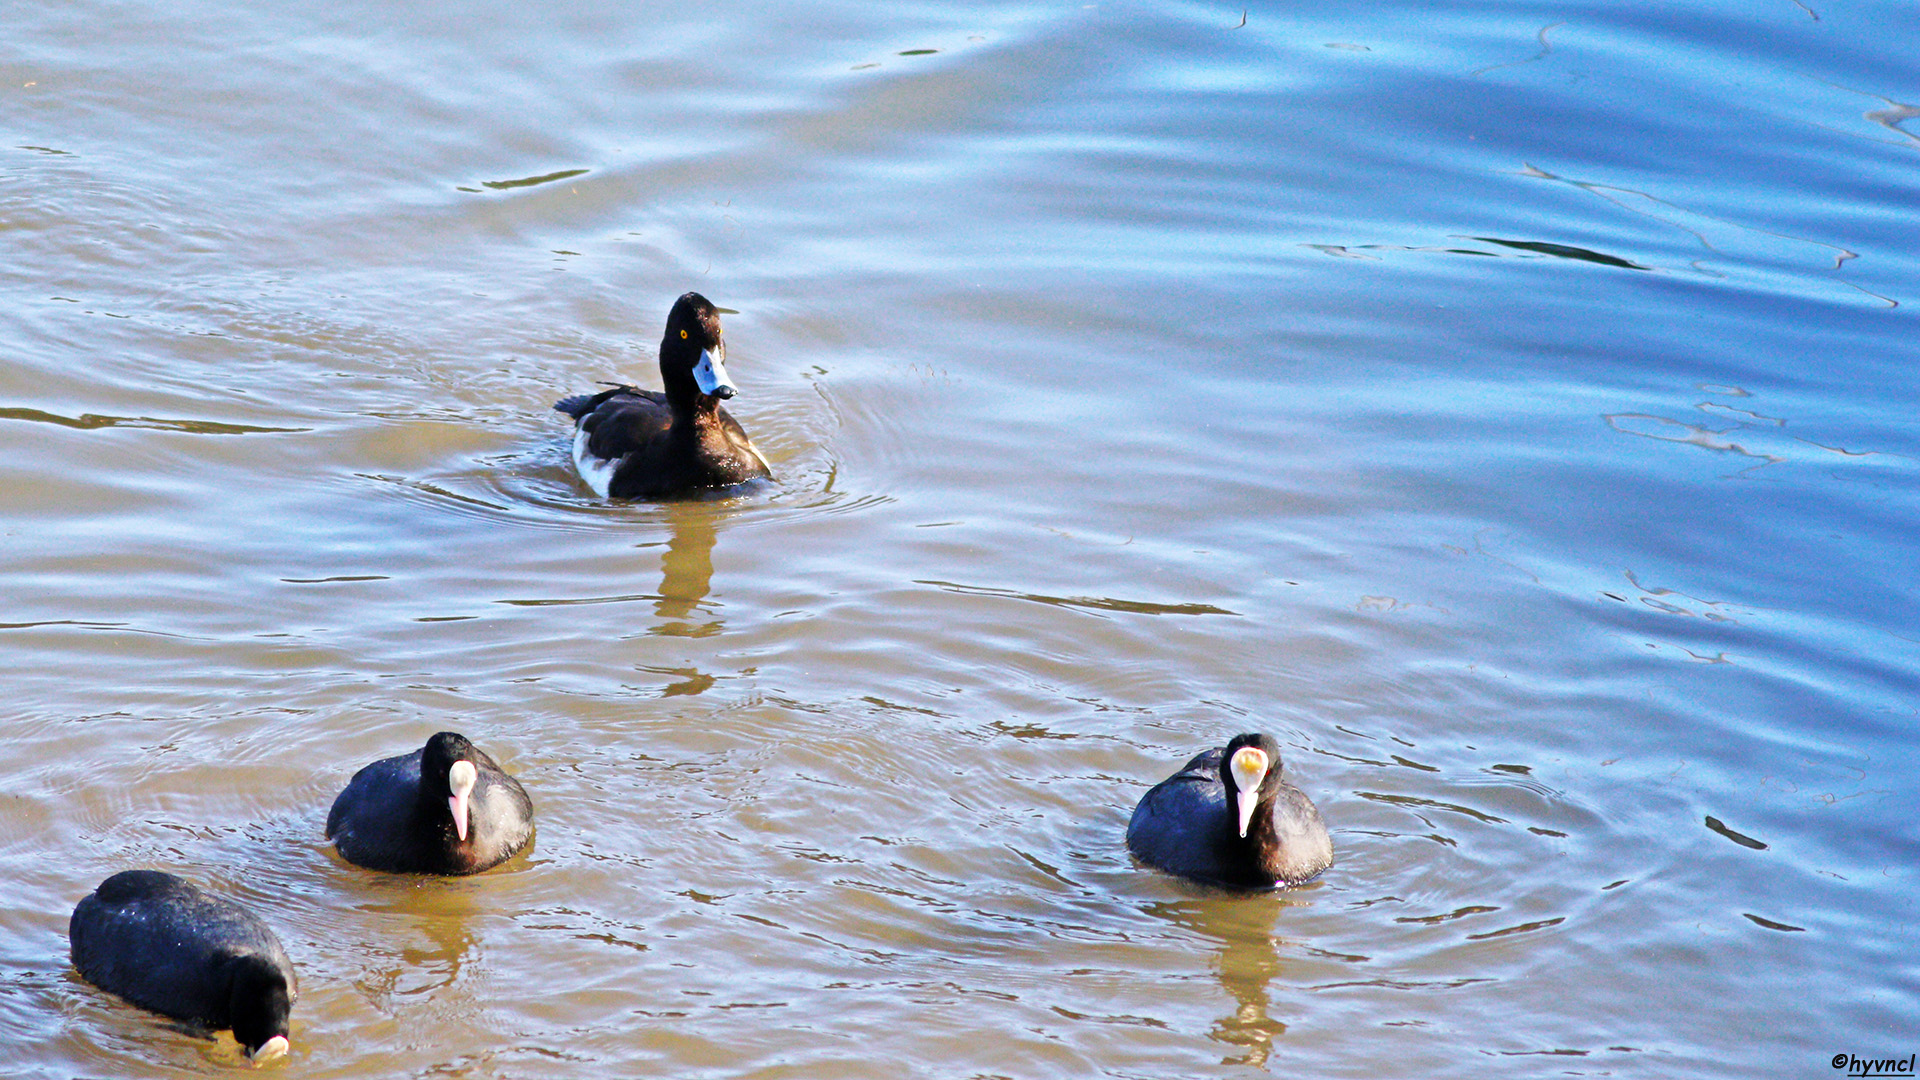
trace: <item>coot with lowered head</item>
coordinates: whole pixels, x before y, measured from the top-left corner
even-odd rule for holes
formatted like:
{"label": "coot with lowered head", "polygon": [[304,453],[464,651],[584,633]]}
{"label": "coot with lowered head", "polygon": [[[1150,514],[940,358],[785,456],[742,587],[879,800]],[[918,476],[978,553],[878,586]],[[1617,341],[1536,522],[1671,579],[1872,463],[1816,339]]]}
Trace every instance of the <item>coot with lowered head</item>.
{"label": "coot with lowered head", "polygon": [[152,870],[127,870],[110,876],[76,906],[69,923],[71,959],[85,980],[142,1008],[214,1030],[230,1028],[251,1059],[261,1061],[286,1053],[289,1047],[289,1015],[298,991],[294,970],[277,936],[262,920],[235,902],[204,891],[178,876]]}

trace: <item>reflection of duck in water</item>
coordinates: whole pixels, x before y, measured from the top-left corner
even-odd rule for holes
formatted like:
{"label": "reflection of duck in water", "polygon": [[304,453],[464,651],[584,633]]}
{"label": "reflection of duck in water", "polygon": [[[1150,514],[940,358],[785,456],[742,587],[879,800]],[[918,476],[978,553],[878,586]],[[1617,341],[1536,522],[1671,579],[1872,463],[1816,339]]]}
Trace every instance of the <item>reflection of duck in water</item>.
{"label": "reflection of duck in water", "polygon": [[[715,506],[704,502],[684,502],[665,507],[670,530],[661,562],[661,577],[656,612],[661,621],[694,619],[711,589],[713,573],[713,552],[717,537]],[[711,619],[706,623],[695,625],[675,623],[660,627],[655,631],[686,636],[695,636],[719,630],[718,619]]]}
{"label": "reflection of duck in water", "polygon": [[724,368],[724,346],[718,312],[705,297],[691,291],[681,296],[670,311],[658,358],[665,393],[621,385],[597,394],[568,396],[553,406],[576,420],[573,456],[583,481],[604,498],[652,498],[698,489],[723,487],[772,476],[768,464],[741,427],[719,403],[737,393]]}
{"label": "reflection of duck in water", "polygon": [[1298,884],[1317,875],[1334,862],[1331,841],[1318,810],[1303,792],[1282,778],[1282,764],[1277,742],[1267,735],[1242,734],[1221,747],[1198,754],[1183,769],[1149,790],[1136,807],[1127,830],[1127,846],[1141,861],[1176,875],[1223,885],[1251,887]]}

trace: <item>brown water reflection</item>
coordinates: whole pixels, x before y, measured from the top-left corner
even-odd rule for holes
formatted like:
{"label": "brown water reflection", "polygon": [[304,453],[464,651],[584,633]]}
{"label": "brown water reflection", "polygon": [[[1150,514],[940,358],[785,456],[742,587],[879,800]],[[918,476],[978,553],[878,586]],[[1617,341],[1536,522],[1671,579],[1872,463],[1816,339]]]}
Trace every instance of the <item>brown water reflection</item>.
{"label": "brown water reflection", "polygon": [[1234,1048],[1220,1063],[1266,1068],[1276,1040],[1286,1035],[1287,1025],[1271,1015],[1270,986],[1283,967],[1275,941],[1276,925],[1282,911],[1296,902],[1276,893],[1261,893],[1236,898],[1234,903],[1221,903],[1218,899],[1163,902],[1147,906],[1147,913],[1170,920],[1202,938],[1219,943],[1215,964],[1220,982],[1234,1006],[1211,1026],[1208,1037]]}
{"label": "brown water reflection", "polygon": [[660,596],[655,608],[658,620],[651,633],[685,637],[708,637],[719,633],[725,628],[716,611],[700,606],[711,590],[714,571],[713,553],[717,538],[717,518],[721,512],[708,503],[686,502],[671,504],[666,508],[670,536],[662,557]]}

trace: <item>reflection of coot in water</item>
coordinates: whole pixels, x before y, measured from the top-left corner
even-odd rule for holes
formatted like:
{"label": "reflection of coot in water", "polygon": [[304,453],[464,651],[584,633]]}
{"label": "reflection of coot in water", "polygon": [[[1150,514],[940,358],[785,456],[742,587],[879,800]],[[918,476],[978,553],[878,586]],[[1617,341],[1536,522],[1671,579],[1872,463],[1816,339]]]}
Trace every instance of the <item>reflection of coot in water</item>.
{"label": "reflection of coot in water", "polygon": [[413,753],[380,760],[361,768],[333,803],[325,830],[345,859],[370,869],[393,872],[462,875],[483,871],[509,859],[527,845],[532,835],[532,803],[521,784],[461,735],[442,731]]}
{"label": "reflection of coot in water", "polygon": [[1242,734],[1225,746],[1197,754],[1183,769],[1148,791],[1135,809],[1127,830],[1128,847],[1141,861],[1176,875],[1219,884],[1250,887],[1299,884],[1326,869],[1334,861],[1331,840],[1317,809],[1302,791],[1282,779],[1282,762],[1276,741],[1267,735]]}
{"label": "reflection of coot in water", "polygon": [[88,982],[144,1008],[214,1030],[230,1028],[252,1059],[264,1060],[287,1052],[290,1008],[298,993],[295,973],[277,937],[261,920],[236,903],[205,892],[179,877],[157,871],[131,870],[112,875],[76,906],[69,927],[72,962]]}
{"label": "reflection of coot in water", "polygon": [[652,498],[700,489],[723,487],[772,476],[768,464],[741,427],[718,402],[737,393],[724,368],[725,349],[717,309],[702,295],[690,291],[673,304],[658,357],[665,393],[625,386],[561,399],[554,407],[577,421],[573,454],[580,476],[600,496],[618,498]]}
{"label": "reflection of coot in water", "polygon": [[[1232,999],[1232,1009],[1213,1023],[1207,1036],[1236,1050],[1222,1062],[1266,1068],[1275,1044],[1287,1032],[1287,1023],[1275,1013],[1269,987],[1284,969],[1274,934],[1281,913],[1299,904],[1284,891],[1270,890],[1224,898],[1214,893],[1190,893],[1178,899],[1150,902],[1143,910],[1180,927],[1196,941],[1214,943],[1219,949],[1213,964],[1223,988]],[[1287,995],[1280,1008],[1285,1012],[1297,1011],[1301,1004]]]}

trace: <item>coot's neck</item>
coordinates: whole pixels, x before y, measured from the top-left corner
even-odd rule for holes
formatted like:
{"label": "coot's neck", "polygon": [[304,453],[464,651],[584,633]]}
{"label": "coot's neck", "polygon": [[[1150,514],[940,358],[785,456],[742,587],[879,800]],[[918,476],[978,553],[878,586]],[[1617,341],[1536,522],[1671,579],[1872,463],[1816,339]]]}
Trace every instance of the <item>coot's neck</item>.
{"label": "coot's neck", "polygon": [[452,819],[450,801],[452,794],[449,784],[448,773],[451,763],[427,760],[422,763],[421,780],[414,812],[418,821],[429,831],[425,834],[437,838],[438,845],[450,851],[458,848],[461,844]]}
{"label": "coot's neck", "polygon": [[1262,789],[1245,837],[1236,838],[1246,856],[1262,875],[1272,877],[1278,862],[1280,843],[1274,820],[1275,803],[1278,791]]}
{"label": "coot's neck", "polygon": [[1270,884],[1277,879],[1281,844],[1274,822],[1275,804],[1281,788],[1277,775],[1270,773],[1264,778],[1258,792],[1258,799],[1245,836],[1240,835],[1238,821],[1239,793],[1230,768],[1223,762],[1222,781],[1228,793],[1222,851],[1230,853],[1239,884]]}

